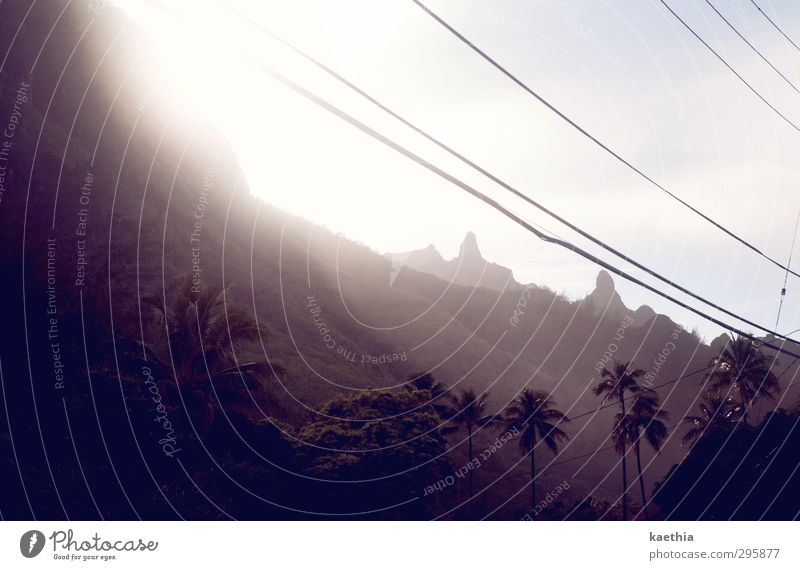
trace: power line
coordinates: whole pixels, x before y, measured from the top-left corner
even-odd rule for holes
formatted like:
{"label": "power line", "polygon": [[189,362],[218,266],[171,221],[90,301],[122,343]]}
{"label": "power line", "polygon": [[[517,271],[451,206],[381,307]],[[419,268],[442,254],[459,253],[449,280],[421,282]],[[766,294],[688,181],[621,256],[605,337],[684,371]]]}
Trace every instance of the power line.
{"label": "power line", "polygon": [[[656,386],[648,387],[646,388],[654,391],[660,388],[673,384],[714,367],[716,364],[711,364],[683,375],[675,379],[668,381]],[[570,416],[568,420],[572,421],[593,414],[603,409],[617,405],[619,404],[618,400],[613,402],[609,402],[591,410],[574,416]],[[624,400],[629,400],[638,398],[639,394],[634,394],[625,397]]]}
{"label": "power line", "polygon": [[775,113],[798,132],[800,132],[800,127],[780,111],[773,105],[740,74],[715,50],[683,19],[675,12],[665,0],[659,0],[675,18],[699,41],[718,59],[752,92]]}
{"label": "power line", "polygon": [[[549,464],[537,472],[537,477],[546,470],[564,464],[586,458],[602,452],[616,449],[616,445],[612,444],[592,451],[554,462]],[[523,477],[530,477],[530,473],[523,472],[509,475],[502,477],[507,480]],[[681,423],[679,423],[665,428],[670,431],[680,427]]]}
{"label": "power line", "polygon": [[[609,450],[615,449],[615,444],[589,452],[552,463],[547,466],[548,469],[563,464],[571,462],[591,456]],[[680,377],[652,388],[653,390],[676,382],[710,368],[714,365],[709,365],[708,367],[691,372]],[[519,473],[512,475],[506,476],[505,479],[511,479],[523,476],[531,476],[527,473]],[[779,379],[798,362],[796,360],[786,368],[777,378]],[[573,420],[596,412],[590,411],[568,419]],[[669,430],[673,430],[683,425],[683,421],[666,428]],[[617,401],[598,407],[596,411],[607,407],[617,405]],[[784,389],[787,390],[797,384],[792,382]],[[637,396],[627,396],[625,399],[630,399]]]}
{"label": "power line", "polygon": [[[615,449],[615,445],[611,445],[603,448],[597,449],[591,452],[572,457],[552,463],[547,466],[548,469],[562,464],[567,463],[588,457],[607,450]],[[671,384],[675,383],[681,380],[713,367],[713,364],[704,368],[693,371],[675,379],[651,388],[653,390]],[[617,405],[618,402],[612,402],[599,407],[595,410],[570,417],[570,421],[596,412],[607,407]],[[782,372],[776,377],[779,379],[795,365],[798,361],[797,359]],[[669,430],[673,430],[683,425],[683,421],[666,428]],[[531,476],[526,473],[511,475],[505,478],[510,479],[522,476]],[[786,392],[793,386],[797,384],[796,382],[790,382],[786,387]],[[636,394],[625,398],[627,400],[637,397]]]}
{"label": "power line", "polygon": [[[594,455],[598,453],[615,449],[616,445],[611,445],[605,447],[594,450],[594,451],[571,457],[552,463],[547,466],[547,469]],[[512,475],[506,476],[505,479],[511,479],[523,476],[531,477],[529,473],[518,473]],[[674,430],[684,424],[681,422],[671,426],[667,426],[667,430]],[[791,387],[791,384],[787,389]]]}
{"label": "power line", "polygon": [[[717,363],[713,363],[704,367],[685,374],[679,377],[655,386],[645,388],[654,391],[658,389],[675,383],[715,367]],[[570,421],[590,415],[600,410],[617,405],[618,401],[605,403],[595,409],[573,416],[569,417]],[[783,376],[796,365],[799,359],[795,359],[792,363],[787,366],[776,378],[779,380]],[[639,394],[632,394],[623,399],[628,400],[639,398]],[[796,383],[792,382],[786,386],[786,391]],[[777,361],[772,362],[777,364]]]}
{"label": "power line", "polygon": [[[617,275],[654,293],[724,329],[777,351],[800,359],[800,355],[747,333],[699,310],[644,282],[565,240],[547,235],[513,212],[466,183],[438,167],[367,125],[346,112],[265,64],[253,60],[254,64],[263,72],[301,96],[339,118],[374,139],[444,179],[487,204],[543,241],[563,247]],[[739,320],[746,322],[744,318],[734,315]],[[710,301],[703,301],[708,304],[713,305]],[[783,339],[794,342],[784,336]]]}
{"label": "power line", "polygon": [[791,339],[741,316],[704,298],[654,271],[602,241],[568,221],[485,169],[476,163],[415,125],[343,76],[325,64],[265,27],[253,21],[236,8],[223,3],[223,7],[282,45],[309,62],[352,90],[383,111],[439,147],[510,192],[599,246],[650,275],[709,306],[777,338],[790,341]]}
{"label": "power line", "polygon": [[[685,374],[677,378],[649,388],[654,391],[662,387],[676,383],[679,381],[705,371],[716,366],[716,362],[712,364]],[[619,402],[611,402],[602,405],[595,410],[585,412],[569,418],[570,421],[581,418],[594,413],[605,408],[615,406]],[[800,359],[796,359],[786,367],[781,373],[776,376],[777,381],[781,378],[798,363]],[[784,391],[788,391],[793,386],[798,384],[792,380],[786,387]],[[638,398],[638,394],[634,394],[623,398],[627,400]],[[570,461],[580,458],[576,457],[565,460],[564,462]],[[677,424],[667,429],[673,429],[682,424]],[[609,448],[597,450],[599,452]]]}
{"label": "power line", "polygon": [[715,303],[710,301],[653,270],[595,237],[538,202],[438,139],[399,114],[325,64],[265,27],[255,22],[233,7],[222,4],[230,11],[257,29],[326,73],[404,125],[478,172],[513,194],[612,254],[650,275],[686,294],[723,313],[766,333],[785,340],[791,339],[737,314]]}
{"label": "power line", "polygon": [[761,8],[754,0],[751,0],[752,3],[757,9],[776,30],[793,46],[800,52],[800,47],[776,24]]}
{"label": "power line", "polygon": [[611,272],[695,314],[724,329],[777,351],[800,359],[800,354],[791,351],[754,336],[705,313],[646,283],[575,245],[564,240],[548,236],[510,210],[463,181],[445,171],[355,118],[326,100],[305,88],[263,63],[255,63],[263,72],[301,96],[334,115],[374,139],[430,171],[488,205],[536,236],[541,240],[567,249]]}
{"label": "power line", "polygon": [[[777,329],[785,296],[786,294],[788,277],[788,273],[786,273],[783,285],[781,290],[779,308],[777,313],[775,329]],[[798,214],[791,247],[787,264],[790,268],[797,235],[798,229],[800,225],[800,211]]]}
{"label": "power line", "polygon": [[710,0],[706,0],[706,2],[712,9],[728,26],[732,30],[766,63],[796,92],[800,94],[800,90],[789,79],[746,38],[738,30],[715,6]]}
{"label": "power line", "polygon": [[[594,450],[594,451],[548,464],[547,469],[566,463],[580,459],[605,451],[616,448],[612,445],[607,447]],[[712,364],[685,374],[677,378],[659,385],[647,388],[654,391],[660,388],[677,382],[684,379],[705,371],[717,365],[712,363]],[[591,410],[568,418],[569,422],[587,416],[592,415],[605,408],[616,406],[620,402],[616,401],[614,402],[609,402]],[[524,473],[506,476],[506,479],[511,479],[525,475],[530,476]],[[623,398],[624,400],[628,400],[638,398],[639,394],[634,394]],[[681,424],[677,424],[667,429],[673,429]]]}
{"label": "power line", "polygon": [[[700,217],[774,265],[784,270],[788,268],[749,242],[696,208],[666,188],[598,139],[518,78],[424,4],[419,0],[411,0],[419,7],[450,32],[499,71],[591,141],[656,188],[663,192]],[[789,271],[793,276],[800,277],[799,273]]]}

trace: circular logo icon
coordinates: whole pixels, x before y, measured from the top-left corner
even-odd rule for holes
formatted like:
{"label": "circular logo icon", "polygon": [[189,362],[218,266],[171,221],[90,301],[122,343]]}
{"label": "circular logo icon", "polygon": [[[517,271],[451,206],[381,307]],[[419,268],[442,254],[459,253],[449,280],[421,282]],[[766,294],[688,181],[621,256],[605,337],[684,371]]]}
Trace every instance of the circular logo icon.
{"label": "circular logo icon", "polygon": [[40,554],[45,545],[45,538],[43,532],[36,530],[30,530],[23,534],[20,540],[20,550],[22,555],[27,558],[33,558]]}

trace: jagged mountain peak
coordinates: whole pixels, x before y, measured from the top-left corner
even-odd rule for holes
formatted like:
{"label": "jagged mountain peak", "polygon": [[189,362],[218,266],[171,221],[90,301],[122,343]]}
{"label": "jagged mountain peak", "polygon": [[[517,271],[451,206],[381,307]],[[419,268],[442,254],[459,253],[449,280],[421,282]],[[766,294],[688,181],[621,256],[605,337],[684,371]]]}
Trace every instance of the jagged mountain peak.
{"label": "jagged mountain peak", "polygon": [[402,267],[406,266],[417,271],[429,274],[448,282],[471,287],[482,287],[500,291],[509,288],[516,288],[521,286],[514,280],[510,269],[485,260],[479,248],[476,234],[468,230],[460,246],[458,256],[449,260],[445,260],[434,246],[430,245],[426,248],[406,253],[396,254],[389,254],[393,264],[393,272],[398,273]]}
{"label": "jagged mountain peak", "polygon": [[593,305],[595,312],[613,318],[620,318],[624,315],[630,313],[616,290],[613,279],[609,273],[604,270],[600,270],[597,276],[595,289],[586,297]]}
{"label": "jagged mountain peak", "polygon": [[477,243],[477,238],[474,232],[468,231],[459,248],[459,257],[463,259],[478,259],[483,260],[483,258]]}
{"label": "jagged mountain peak", "polygon": [[657,317],[657,313],[650,306],[646,305],[642,305],[635,311],[632,316],[634,320],[633,326],[644,326],[652,319]]}
{"label": "jagged mountain peak", "polygon": [[596,278],[596,286],[595,291],[599,296],[605,297],[609,296],[615,292],[615,287],[613,279],[606,270],[602,269],[599,272]]}
{"label": "jagged mountain peak", "polygon": [[622,318],[629,315],[633,320],[633,326],[639,327],[644,326],[652,319],[659,315],[648,305],[642,305],[634,311],[630,309],[625,305],[616,289],[613,278],[606,270],[602,269],[597,274],[595,289],[587,297],[593,304],[595,312],[613,318]]}

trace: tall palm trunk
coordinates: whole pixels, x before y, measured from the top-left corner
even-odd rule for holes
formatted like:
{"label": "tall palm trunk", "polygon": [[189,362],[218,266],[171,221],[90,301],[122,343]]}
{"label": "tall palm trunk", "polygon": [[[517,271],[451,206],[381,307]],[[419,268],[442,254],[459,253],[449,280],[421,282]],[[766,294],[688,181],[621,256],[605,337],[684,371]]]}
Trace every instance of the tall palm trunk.
{"label": "tall palm trunk", "polygon": [[[623,488],[622,502],[623,504],[623,519],[628,521],[628,514],[627,493],[628,487],[626,463],[626,447],[624,434],[620,434],[622,445],[622,459],[621,464],[622,468]],[[623,421],[626,413],[624,393],[621,392],[619,397],[622,413]]]}
{"label": "tall palm trunk", "polygon": [[531,484],[531,506],[533,512],[536,506],[536,492],[535,469],[535,457],[534,450],[535,446],[532,446],[530,450]]}
{"label": "tall palm trunk", "polygon": [[642,507],[646,520],[649,520],[649,516],[647,506],[645,487],[643,475],[641,467],[640,452],[640,443],[638,439],[637,440],[635,446],[637,465],[638,474],[641,494],[642,502]]}

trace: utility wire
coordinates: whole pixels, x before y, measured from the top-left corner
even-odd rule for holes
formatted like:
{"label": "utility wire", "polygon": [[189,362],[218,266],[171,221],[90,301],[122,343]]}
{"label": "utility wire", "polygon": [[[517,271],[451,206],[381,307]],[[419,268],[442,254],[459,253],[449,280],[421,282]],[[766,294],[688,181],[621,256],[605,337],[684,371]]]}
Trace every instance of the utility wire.
{"label": "utility wire", "polygon": [[[616,445],[612,445],[600,448],[590,452],[557,461],[548,465],[547,469],[557,466],[589,457],[599,453],[615,449]],[[521,477],[530,477],[530,473],[519,473],[505,476],[504,479],[508,480]],[[683,422],[671,426],[667,426],[667,430],[670,431],[675,429],[683,425]]]}
{"label": "utility wire", "polygon": [[776,24],[762,9],[754,0],[751,0],[752,3],[757,9],[776,30],[793,46],[800,52],[800,47]]}
{"label": "utility wire", "polygon": [[[690,377],[713,368],[716,364],[713,363],[704,367],[685,374],[675,379],[668,381],[656,386],[648,387],[646,388],[654,391],[660,388],[673,384]],[[619,404],[618,399],[617,401],[609,402],[591,410],[574,416],[570,416],[569,419],[571,421],[591,415],[603,409],[615,406]],[[638,398],[639,394],[634,394],[625,397],[624,400],[629,400]]]}
{"label": "utility wire", "polygon": [[800,132],[800,127],[780,111],[773,105],[741,75],[715,50],[683,19],[675,12],[665,0],[659,0],[676,19],[721,62],[752,92],[774,112],[788,124],[797,131]]}
{"label": "utility wire", "polygon": [[[543,241],[563,247],[617,275],[658,295],[722,328],[780,352],[800,359],[800,355],[760,339],[709,315],[669,295],[608,263],[586,251],[565,240],[547,235],[502,205],[466,183],[438,167],[350,115],[344,111],[265,64],[252,61],[263,72],[301,96],[353,126],[367,135],[413,161],[487,204],[530,232]],[[742,317],[732,314],[736,319],[746,322]],[[705,303],[714,306],[712,302],[702,299]],[[781,337],[785,340],[795,342],[787,337]],[[354,89],[359,89],[351,83]],[[760,326],[754,325],[763,331]]]}
{"label": "utility wire", "polygon": [[301,96],[339,118],[374,139],[409,159],[485,203],[545,242],[557,245],[575,253],[614,274],[654,293],[722,328],[777,351],[799,359],[799,354],[756,337],[703,312],[648,284],[575,245],[564,240],[548,236],[499,203],[463,181],[445,171],[355,118],[326,100],[291,80],[277,71],[262,63],[255,63],[263,72]]}
{"label": "utility wire", "polygon": [[[777,314],[775,327],[777,330],[782,308],[787,289],[788,273],[786,273],[783,285],[781,290],[779,308]],[[798,214],[791,247],[787,263],[787,267],[790,267],[795,246],[798,229],[800,225],[800,211]]]}
{"label": "utility wire", "polygon": [[[562,464],[567,463],[588,457],[607,450],[615,449],[615,445],[611,445],[593,451],[558,461],[548,465],[548,469]],[[651,388],[653,390],[676,382],[712,368],[714,364],[708,366],[683,375],[680,377]],[[611,402],[601,406],[595,410],[580,414],[569,418],[570,421],[592,414],[604,408],[616,405],[619,402]],[[797,364],[797,359],[777,376],[778,380],[787,373],[791,368]],[[527,473],[510,475],[504,478],[511,479],[523,476],[531,476]],[[669,430],[673,430],[683,425],[683,421],[674,425],[666,427]],[[787,385],[785,391],[798,383],[792,382]],[[625,398],[627,400],[638,397],[636,394]]]}
{"label": "utility wire", "polygon": [[637,268],[684,293],[725,314],[773,336],[787,340],[791,339],[750,320],[741,317],[737,314],[699,295],[651,269],[592,235],[554,212],[452,148],[399,114],[325,64],[265,27],[255,22],[233,7],[223,4],[224,7],[263,33],[338,81],[401,123],[495,183],[595,244]]}
{"label": "utility wire", "polygon": [[710,0],[706,0],[706,2],[712,9],[725,23],[733,31],[767,64],[796,92],[800,94],[800,89],[790,80],[746,38],[738,30],[715,6]]}
{"label": "utility wire", "polygon": [[[602,452],[616,449],[616,445],[612,444],[592,451],[571,457],[548,464],[545,468],[538,470],[536,474],[538,476],[546,470],[557,466],[593,456]],[[501,478],[506,480],[510,480],[522,477],[526,477],[530,478],[530,473],[526,472],[521,473],[511,474]],[[680,423],[670,426],[666,426],[666,430],[670,431],[680,427]]]}
{"label": "utility wire", "polygon": [[[419,0],[411,0],[440,24],[499,71],[574,128],[598,146],[649,183],[700,217],[771,263],[782,269],[787,270],[784,265],[729,229],[696,208],[666,188],[598,139],[518,78],[424,4]],[[800,277],[799,273],[789,271],[793,276]],[[796,125],[796,129],[800,130]]]}
{"label": "utility wire", "polygon": [[[685,374],[679,377],[655,386],[645,388],[654,391],[658,389],[678,382],[682,380],[706,371],[716,366],[715,362],[704,367]],[[618,405],[619,401],[614,401],[602,405],[594,409],[568,418],[571,421],[593,414],[600,410]],[[791,363],[775,378],[779,379],[797,364],[798,359],[796,359]],[[639,398],[639,394],[632,394],[623,399],[628,400]],[[794,383],[791,383],[786,387],[787,391]]]}

